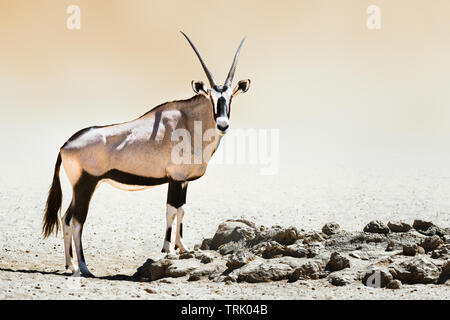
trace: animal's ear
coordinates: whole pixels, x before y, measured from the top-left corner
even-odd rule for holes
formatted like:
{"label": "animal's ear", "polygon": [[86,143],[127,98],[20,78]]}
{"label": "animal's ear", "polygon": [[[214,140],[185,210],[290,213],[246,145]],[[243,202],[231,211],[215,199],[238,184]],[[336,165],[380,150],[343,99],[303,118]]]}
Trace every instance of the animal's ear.
{"label": "animal's ear", "polygon": [[194,92],[198,94],[202,94],[207,96],[208,94],[207,90],[205,86],[204,82],[200,81],[194,81],[194,79],[191,83],[192,87]]}
{"label": "animal's ear", "polygon": [[246,79],[248,80],[243,80],[239,81],[233,92],[233,97],[238,95],[238,94],[247,92],[249,90],[251,81],[249,80],[251,79]]}

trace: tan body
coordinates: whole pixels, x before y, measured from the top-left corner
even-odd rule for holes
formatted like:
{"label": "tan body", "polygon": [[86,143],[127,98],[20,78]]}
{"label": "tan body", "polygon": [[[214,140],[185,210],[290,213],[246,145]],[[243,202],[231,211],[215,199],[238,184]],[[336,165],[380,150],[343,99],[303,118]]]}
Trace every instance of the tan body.
{"label": "tan body", "polygon": [[[189,181],[197,179],[205,173],[208,163],[207,157],[199,164],[194,163],[193,158],[190,164],[175,164],[172,159],[172,148],[180,142],[178,140],[172,141],[172,135],[175,129],[185,129],[189,132],[194,132],[194,121],[199,121],[202,126],[202,137],[206,130],[216,128],[210,100],[202,95],[198,95],[188,100],[170,102],[157,107],[136,120],[110,126],[85,129],[81,134],[70,140],[61,148],[62,163],[72,185],[76,184],[83,171],[95,176],[101,176],[111,170],[115,170],[142,177],[180,181]],[[202,150],[208,150],[215,151],[220,139],[220,135],[216,134],[210,141],[202,141]],[[121,183],[106,179],[104,180],[121,189],[136,190],[145,188],[145,186],[125,186]],[[191,139],[191,150],[194,151],[194,135]]]}

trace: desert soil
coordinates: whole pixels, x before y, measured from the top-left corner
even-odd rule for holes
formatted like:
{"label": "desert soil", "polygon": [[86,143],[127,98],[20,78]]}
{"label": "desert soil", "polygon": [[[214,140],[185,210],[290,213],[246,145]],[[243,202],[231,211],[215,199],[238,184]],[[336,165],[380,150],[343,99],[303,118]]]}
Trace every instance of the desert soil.
{"label": "desert soil", "polygon": [[[55,160],[47,156],[38,155],[36,159],[22,158],[16,163],[11,162],[0,177],[0,299],[407,299],[450,299],[450,285],[404,285],[398,290],[370,288],[358,283],[340,287],[333,286],[325,279],[289,283],[285,280],[258,284],[213,282],[206,280],[188,282],[187,277],[141,282],[134,281],[130,276],[149,258],[156,260],[164,256],[161,252],[165,226],[165,204],[167,185],[140,192],[123,192],[104,184],[96,192],[92,201],[83,236],[86,260],[96,279],[73,278],[64,273],[64,253],[62,235],[44,240],[41,235],[42,215]],[[192,248],[204,238],[212,237],[218,225],[227,219],[247,219],[266,226],[293,226],[307,230],[319,230],[326,222],[337,222],[344,230],[361,231],[370,220],[404,220],[410,223],[415,219],[429,220],[442,227],[450,227],[450,165],[434,159],[385,159],[374,161],[349,160],[329,162],[327,158],[311,161],[303,158],[295,164],[285,165],[281,157],[279,175],[261,176],[258,167],[219,165],[211,166],[203,178],[189,185],[184,226],[185,242]],[[71,193],[66,177],[62,172],[64,211],[70,201]]]}

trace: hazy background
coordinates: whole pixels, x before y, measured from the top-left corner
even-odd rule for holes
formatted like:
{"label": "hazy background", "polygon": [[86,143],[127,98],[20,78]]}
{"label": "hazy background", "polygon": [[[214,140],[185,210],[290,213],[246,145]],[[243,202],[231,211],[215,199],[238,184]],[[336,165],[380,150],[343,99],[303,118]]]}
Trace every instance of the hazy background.
{"label": "hazy background", "polygon": [[[348,204],[338,210],[343,214],[351,208],[343,194],[333,194],[333,190],[345,188],[348,198],[360,193],[366,197],[364,210],[370,211],[370,201],[385,203],[386,195],[396,194],[385,214],[395,211],[411,212],[409,205],[417,212],[424,208],[437,211],[450,209],[447,199],[449,185],[450,92],[448,88],[450,69],[450,2],[446,0],[357,0],[259,1],[41,0],[0,0],[0,90],[2,161],[2,183],[14,185],[17,197],[39,185],[41,203],[34,204],[40,215],[59,147],[76,131],[87,126],[115,123],[135,118],[162,102],[192,97],[191,80],[206,80],[196,56],[179,31],[184,30],[195,43],[218,81],[225,79],[238,43],[244,35],[247,39],[241,53],[235,80],[250,78],[253,82],[249,92],[233,100],[231,128],[280,128],[280,174],[273,177],[260,177],[257,170],[240,173],[239,168],[231,166],[212,169],[199,184],[212,185],[219,177],[226,196],[248,199],[241,206],[256,214],[253,201],[272,201],[273,206],[284,212],[316,203],[310,208],[332,215],[335,201]],[[81,30],[68,30],[66,8],[73,3],[81,7]],[[381,30],[368,30],[366,8],[373,3],[381,8]],[[218,192],[206,193],[192,187],[192,198],[197,208],[204,207]],[[239,188],[242,179],[255,182],[251,190]],[[160,190],[162,212],[165,190]],[[271,197],[261,196],[269,188]],[[228,199],[222,199],[225,207],[230,205]],[[395,173],[404,177],[395,180]],[[161,213],[161,230],[164,217]]]}
{"label": "hazy background", "polygon": [[[235,80],[249,78],[253,80],[250,92],[234,101],[232,127],[281,128],[283,140],[296,149],[302,144],[353,148],[389,145],[400,146],[406,143],[414,145],[440,144],[447,146],[450,130],[448,77],[450,69],[450,4],[447,0],[419,1],[348,0],[342,1],[282,1],[278,2],[246,1],[161,1],[139,0],[128,1],[76,0],[0,0],[0,102],[2,113],[2,127],[30,125],[39,128],[39,134],[48,134],[58,127],[64,129],[58,137],[60,144],[78,128],[95,124],[106,124],[134,118],[162,102],[189,97],[193,94],[189,84],[192,79],[206,80],[203,72],[192,50],[178,31],[183,30],[191,36],[219,82],[225,78],[240,39],[245,35],[247,39],[241,55]],[[380,6],[382,14],[382,30],[368,30],[366,8],[372,4]],[[66,9],[71,3],[81,7],[81,30],[68,30]]]}

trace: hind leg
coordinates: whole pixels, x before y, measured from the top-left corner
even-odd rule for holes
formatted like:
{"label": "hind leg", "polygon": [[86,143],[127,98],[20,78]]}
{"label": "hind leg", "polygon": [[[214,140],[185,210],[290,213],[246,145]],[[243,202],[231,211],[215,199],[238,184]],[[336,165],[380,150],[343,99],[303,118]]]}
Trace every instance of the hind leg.
{"label": "hind leg", "polygon": [[98,181],[95,177],[84,172],[77,183],[74,188],[74,201],[73,216],[70,222],[70,227],[71,225],[78,263],[79,270],[83,276],[92,277],[92,273],[88,270],[84,256],[82,242],[82,236],[83,226],[86,220],[90,201]]}
{"label": "hind leg", "polygon": [[62,219],[62,225],[64,238],[65,254],[65,265],[66,271],[72,273],[72,274],[76,272],[76,269],[73,262],[72,239],[72,228],[70,224],[70,222],[72,218],[72,206],[73,200]]}
{"label": "hind leg", "polygon": [[93,277],[93,275],[89,270],[86,263],[84,256],[84,254],[82,244],[82,236],[83,224],[81,224],[76,218],[71,220],[71,226],[73,230],[73,237],[75,245],[77,256],[79,272],[84,276],[89,277]]}

